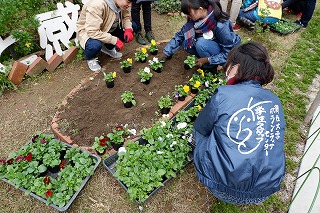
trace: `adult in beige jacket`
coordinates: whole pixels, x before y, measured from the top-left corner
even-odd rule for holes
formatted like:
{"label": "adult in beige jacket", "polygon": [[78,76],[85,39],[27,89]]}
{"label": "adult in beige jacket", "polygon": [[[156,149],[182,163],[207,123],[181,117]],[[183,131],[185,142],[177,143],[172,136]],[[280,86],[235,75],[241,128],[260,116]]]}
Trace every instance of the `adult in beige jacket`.
{"label": "adult in beige jacket", "polygon": [[77,27],[76,33],[81,46],[84,50],[85,58],[87,60],[89,68],[93,71],[97,71],[101,69],[101,67],[98,62],[97,56],[100,51],[111,56],[111,57],[118,58],[122,57],[122,55],[119,51],[123,50],[123,41],[130,42],[133,40],[133,33],[130,8],[131,6],[131,0],[91,0],[83,6],[83,7],[76,25]]}

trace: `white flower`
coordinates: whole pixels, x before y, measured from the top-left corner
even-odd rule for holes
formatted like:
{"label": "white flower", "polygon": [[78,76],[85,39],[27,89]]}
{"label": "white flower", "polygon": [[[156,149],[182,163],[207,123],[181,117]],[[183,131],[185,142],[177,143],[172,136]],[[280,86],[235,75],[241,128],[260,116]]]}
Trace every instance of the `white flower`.
{"label": "white flower", "polygon": [[121,147],[118,149],[118,153],[125,152],[126,152],[126,151],[125,147]]}
{"label": "white flower", "polygon": [[143,207],[141,206],[138,207],[140,212],[141,211],[143,210]]}
{"label": "white flower", "polygon": [[189,132],[187,129],[184,134],[187,135]]}
{"label": "white flower", "polygon": [[206,81],[205,83],[205,87],[209,87],[209,81]]}
{"label": "white flower", "polygon": [[159,62],[158,58],[154,57],[153,60],[156,64],[157,63]]}
{"label": "white flower", "polygon": [[128,124],[125,124],[123,127],[126,129],[128,126]]}
{"label": "white flower", "polygon": [[183,135],[182,138],[183,139],[187,138]]}
{"label": "white flower", "polygon": [[173,137],[173,134],[169,133],[171,134],[167,134],[166,137],[168,138]]}
{"label": "white flower", "polygon": [[149,67],[145,67],[144,70],[144,72],[149,73],[150,73],[150,68]]}
{"label": "white flower", "polygon": [[130,129],[127,131],[131,133],[131,134],[135,136],[137,131],[134,129]]}
{"label": "white flower", "polygon": [[178,143],[175,141],[174,140],[170,146],[171,147],[172,147]]}
{"label": "white flower", "polygon": [[169,114],[163,114],[162,117],[165,118],[169,118]]}
{"label": "white flower", "polygon": [[186,127],[187,125],[187,123],[185,122],[181,122],[183,123],[179,123],[177,126],[178,129],[181,129]]}
{"label": "white flower", "polygon": [[91,80],[94,80],[94,78],[92,77],[88,78]]}
{"label": "white flower", "polygon": [[188,139],[188,142],[191,143],[193,139],[193,135],[190,135]]}
{"label": "white flower", "polygon": [[161,142],[164,140],[162,139],[164,138],[160,137],[157,139]]}
{"label": "white flower", "polygon": [[157,151],[157,154],[162,154],[165,153],[161,151]]}
{"label": "white flower", "polygon": [[160,121],[161,125],[161,127],[165,127],[166,125],[167,124],[163,121]]}
{"label": "white flower", "polygon": [[152,62],[154,61],[150,60],[148,62],[150,65],[154,63]]}

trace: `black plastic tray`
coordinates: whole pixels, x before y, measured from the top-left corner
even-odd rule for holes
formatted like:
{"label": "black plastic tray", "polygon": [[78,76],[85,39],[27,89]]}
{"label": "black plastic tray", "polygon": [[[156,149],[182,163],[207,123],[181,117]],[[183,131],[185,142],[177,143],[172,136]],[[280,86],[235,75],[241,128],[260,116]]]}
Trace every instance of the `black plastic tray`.
{"label": "black plastic tray", "polygon": [[[104,160],[103,163],[104,167],[113,175],[116,171],[116,162],[118,158],[118,152],[115,153]],[[189,143],[192,148],[192,149],[188,154],[188,156],[190,160],[185,164],[183,168],[193,161],[193,151],[195,147],[194,147],[192,143]],[[146,199],[140,202],[137,200],[134,201],[139,204],[145,203],[144,202],[158,191],[162,186],[160,186],[158,187],[152,191]],[[128,191],[128,189],[125,184],[115,177],[119,184],[127,191]],[[144,139],[140,138],[138,140],[141,145],[145,144],[146,142]],[[172,177],[165,179],[162,183],[164,184],[168,182]],[[179,171],[175,172],[178,173]]]}
{"label": "black plastic tray", "polygon": [[[284,36],[290,34],[291,34],[299,30],[301,27],[300,25],[294,23],[296,26],[296,28],[286,32],[281,32],[274,27],[273,25],[269,25],[270,29],[270,31],[277,33],[280,35]],[[288,22],[288,20],[282,19],[278,21]]]}
{"label": "black plastic tray", "polygon": [[[84,180],[79,189],[79,191],[75,192],[68,202],[64,207],[60,207],[56,205],[52,204],[48,205],[56,209],[61,212],[67,210],[83,188],[91,177],[91,174],[84,179]],[[95,163],[94,170],[95,171],[101,161],[101,158],[88,152],[92,158],[94,158],[97,162]],[[46,203],[46,199],[43,198],[31,192],[30,195],[35,198],[45,203]],[[48,175],[54,178],[56,177],[58,173],[53,173],[49,172]],[[15,185],[7,181],[8,180],[3,178],[2,180],[7,183],[13,186],[15,186]],[[59,141],[62,143],[66,145],[69,149],[73,147],[72,146],[66,143]],[[23,188],[18,188],[22,191],[24,192],[27,190]],[[83,152],[87,152],[88,151],[82,150],[81,151]]]}

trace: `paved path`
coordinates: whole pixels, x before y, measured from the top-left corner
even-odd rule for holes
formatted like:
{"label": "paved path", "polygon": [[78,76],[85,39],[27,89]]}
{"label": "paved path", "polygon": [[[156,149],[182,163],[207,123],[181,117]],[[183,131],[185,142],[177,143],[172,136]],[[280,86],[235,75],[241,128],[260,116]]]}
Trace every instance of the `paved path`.
{"label": "paved path", "polygon": [[308,213],[306,212],[315,213],[320,213],[320,194],[317,197],[317,193],[320,193],[320,105],[317,105],[316,109],[312,119],[308,137],[298,175],[299,178],[296,183],[292,203],[289,209],[289,213]]}

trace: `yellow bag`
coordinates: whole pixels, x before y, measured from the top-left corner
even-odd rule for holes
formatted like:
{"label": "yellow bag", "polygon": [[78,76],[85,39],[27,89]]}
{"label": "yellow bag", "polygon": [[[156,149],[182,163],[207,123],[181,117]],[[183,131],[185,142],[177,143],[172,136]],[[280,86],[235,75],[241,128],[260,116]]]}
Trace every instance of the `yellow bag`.
{"label": "yellow bag", "polygon": [[281,3],[282,5],[282,0],[259,0],[258,9],[258,14],[260,17],[265,15],[261,13],[261,9],[268,9],[270,13],[267,17],[273,17],[279,19],[283,18],[282,17],[282,8]]}

